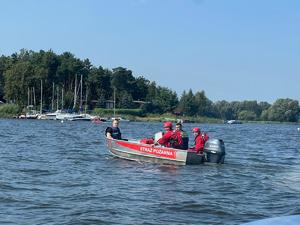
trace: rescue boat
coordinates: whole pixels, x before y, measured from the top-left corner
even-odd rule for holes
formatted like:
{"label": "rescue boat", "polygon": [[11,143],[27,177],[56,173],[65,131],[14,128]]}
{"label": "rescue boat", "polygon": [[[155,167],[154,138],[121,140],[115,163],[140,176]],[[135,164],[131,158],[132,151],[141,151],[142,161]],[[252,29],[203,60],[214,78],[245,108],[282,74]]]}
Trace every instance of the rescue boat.
{"label": "rescue boat", "polygon": [[200,154],[197,153],[191,149],[185,150],[170,148],[149,144],[144,143],[140,140],[126,140],[108,139],[107,137],[107,147],[112,155],[121,158],[131,160],[148,162],[164,164],[183,165],[187,165],[209,163],[224,163],[225,155],[225,146],[223,141],[219,139],[213,139],[206,141],[204,149],[204,153]]}

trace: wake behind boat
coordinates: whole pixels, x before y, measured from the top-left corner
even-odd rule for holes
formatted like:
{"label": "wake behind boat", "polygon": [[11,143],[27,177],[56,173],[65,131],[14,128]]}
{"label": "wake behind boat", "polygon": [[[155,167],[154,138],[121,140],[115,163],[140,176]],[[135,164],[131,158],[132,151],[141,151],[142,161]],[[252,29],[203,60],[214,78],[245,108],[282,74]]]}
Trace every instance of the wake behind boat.
{"label": "wake behind boat", "polygon": [[204,150],[204,154],[198,154],[191,150],[184,150],[160,146],[156,146],[151,144],[145,144],[138,140],[126,140],[108,139],[107,137],[107,146],[112,155],[117,157],[126,159],[130,160],[150,162],[157,163],[165,164],[182,165],[197,164],[210,163],[224,163],[225,153],[225,149],[224,142],[218,139],[214,139],[208,140],[205,144]]}

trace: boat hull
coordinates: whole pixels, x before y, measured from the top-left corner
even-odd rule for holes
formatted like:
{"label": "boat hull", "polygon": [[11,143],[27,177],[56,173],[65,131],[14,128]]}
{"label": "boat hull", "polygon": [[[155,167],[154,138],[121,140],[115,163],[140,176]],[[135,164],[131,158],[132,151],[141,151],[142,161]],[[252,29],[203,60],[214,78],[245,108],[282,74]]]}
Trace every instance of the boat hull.
{"label": "boat hull", "polygon": [[164,164],[180,165],[193,164],[200,164],[204,163],[204,155],[198,154],[184,150],[154,146],[146,144],[142,144],[137,141],[133,140],[126,141],[124,140],[107,139],[107,146],[112,155],[117,157],[126,159],[131,160],[148,162]]}

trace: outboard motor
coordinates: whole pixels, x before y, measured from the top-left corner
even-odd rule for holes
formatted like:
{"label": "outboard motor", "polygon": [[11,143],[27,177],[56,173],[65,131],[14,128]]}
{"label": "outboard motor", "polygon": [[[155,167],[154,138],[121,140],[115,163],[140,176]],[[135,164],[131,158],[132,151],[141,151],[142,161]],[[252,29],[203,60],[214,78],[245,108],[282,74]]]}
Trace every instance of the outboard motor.
{"label": "outboard motor", "polygon": [[208,139],[210,140],[206,141],[204,148],[204,152],[206,155],[206,161],[204,162],[215,163],[224,163],[225,155],[225,146],[223,140],[217,139]]}

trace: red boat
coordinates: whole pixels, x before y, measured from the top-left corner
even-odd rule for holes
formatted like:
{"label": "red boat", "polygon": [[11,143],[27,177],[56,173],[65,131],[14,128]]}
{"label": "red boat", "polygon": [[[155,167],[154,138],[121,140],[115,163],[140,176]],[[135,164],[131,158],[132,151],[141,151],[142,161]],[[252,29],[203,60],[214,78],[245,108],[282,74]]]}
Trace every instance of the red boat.
{"label": "red boat", "polygon": [[[216,148],[216,144],[214,142],[214,146],[208,144],[205,149],[204,154],[198,154],[191,150],[184,150],[164,147],[162,146],[155,146],[151,144],[146,144],[142,143],[138,140],[125,140],[107,139],[107,146],[112,155],[117,157],[126,159],[130,160],[150,162],[165,164],[183,165],[192,164],[203,164],[204,162],[223,163],[225,155],[225,149],[223,141],[216,139],[212,139],[222,143],[218,147],[222,146],[222,153],[218,152]],[[214,152],[210,151],[209,146],[213,147]]]}

